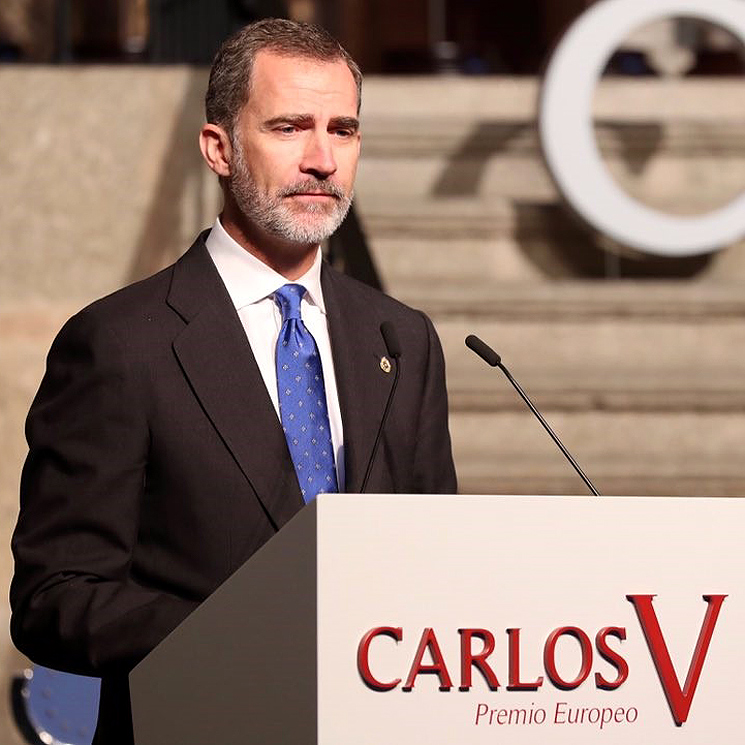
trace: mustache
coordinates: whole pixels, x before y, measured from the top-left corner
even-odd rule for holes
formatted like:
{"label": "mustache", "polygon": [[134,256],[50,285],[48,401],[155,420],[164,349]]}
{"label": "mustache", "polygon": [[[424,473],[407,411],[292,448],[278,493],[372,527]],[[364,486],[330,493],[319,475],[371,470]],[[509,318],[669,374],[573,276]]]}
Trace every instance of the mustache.
{"label": "mustache", "polygon": [[319,193],[334,197],[342,200],[345,196],[344,190],[338,185],[328,182],[315,179],[309,179],[283,188],[278,191],[278,197],[284,197],[314,193]]}

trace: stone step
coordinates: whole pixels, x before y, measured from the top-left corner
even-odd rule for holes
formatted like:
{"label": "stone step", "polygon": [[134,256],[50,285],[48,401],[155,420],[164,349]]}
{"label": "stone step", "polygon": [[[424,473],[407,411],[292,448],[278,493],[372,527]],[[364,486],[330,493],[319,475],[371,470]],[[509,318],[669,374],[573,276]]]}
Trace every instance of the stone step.
{"label": "stone step", "polygon": [[[506,197],[528,202],[557,200],[558,195],[538,149],[520,154],[509,151],[495,151],[471,154],[436,152],[427,157],[416,157],[402,148],[401,154],[373,156],[366,151],[361,161],[357,185],[358,202],[374,205],[391,201],[425,199],[443,200],[460,197]],[[740,193],[745,185],[745,132],[742,137],[727,144],[724,135],[710,138],[705,145],[711,149],[704,154],[698,137],[693,137],[674,149],[663,141],[648,148],[642,143],[631,143],[616,153],[602,147],[610,174],[638,199],[653,202],[658,209],[684,209],[689,213],[703,212],[725,203]]]}
{"label": "stone step", "polygon": [[531,202],[504,197],[476,198],[374,200],[358,202],[358,213],[386,287],[394,294],[406,292],[406,287],[420,280],[446,288],[448,283],[482,282],[485,278],[491,281],[527,283],[542,279],[621,277],[690,277],[718,272],[720,265],[727,266],[720,274],[727,281],[742,273],[745,239],[716,253],[677,259],[643,256],[612,246],[577,219],[558,201]]}
{"label": "stone step", "polygon": [[[385,160],[439,158],[483,159],[493,156],[517,156],[521,158],[536,158],[541,152],[535,112],[530,112],[528,116],[511,120],[497,119],[477,119],[468,111],[461,117],[443,117],[432,111],[423,113],[422,118],[388,117],[366,117],[364,121],[363,161],[380,158]],[[672,119],[637,121],[627,119],[622,111],[611,119],[599,119],[594,122],[598,148],[605,157],[646,158],[655,151],[686,158],[699,156],[713,159],[722,158],[733,153],[741,157],[745,135],[738,121],[704,121]]]}
{"label": "stone step", "polygon": [[518,410],[524,406],[507,381],[464,346],[464,339],[470,333],[477,334],[501,354],[506,365],[540,407],[573,412],[745,412],[745,356],[738,353],[745,343],[745,300],[739,286],[662,284],[576,283],[522,285],[509,284],[465,287],[448,286],[447,291],[419,289],[401,295],[408,302],[432,315],[441,339],[448,367],[448,385],[452,410],[459,412]]}
{"label": "stone step", "polygon": [[568,318],[589,320],[635,318],[644,320],[657,319],[683,322],[700,319],[729,319],[740,322],[745,318],[745,295],[740,282],[696,282],[648,280],[642,283],[607,280],[548,281],[537,283],[494,282],[482,276],[479,282],[458,282],[443,275],[437,284],[422,285],[415,276],[399,284],[401,298],[438,317],[503,318],[544,321]]}
{"label": "stone step", "polygon": [[[546,281],[545,260],[552,259],[556,252],[538,235],[531,242],[523,236],[520,243],[514,236],[498,236],[491,238],[456,238],[449,240],[419,237],[402,238],[373,236],[370,243],[372,253],[386,291],[396,297],[420,297],[415,285],[419,282],[427,288],[431,299],[443,292],[446,297],[451,294],[448,288],[450,282],[469,295],[469,286],[477,286],[488,280],[491,284],[513,283],[523,285],[528,283]],[[565,276],[570,276],[565,268]]]}
{"label": "stone step", "polygon": [[413,158],[403,155],[387,158],[365,156],[361,159],[356,186],[357,202],[362,207],[368,207],[382,213],[387,210],[390,203],[401,203],[405,206],[414,201],[411,207],[416,210],[416,200],[430,200],[444,201],[454,198],[471,198],[478,197],[519,199],[523,201],[553,201],[559,198],[553,183],[539,155],[524,157],[494,154],[488,157],[469,159],[450,158],[444,154],[429,158]]}
{"label": "stone step", "polygon": [[[366,78],[362,107],[363,123],[365,127],[379,119],[422,120],[460,120],[510,122],[535,119],[540,91],[540,80],[529,77],[452,77],[395,76],[377,77]],[[647,124],[653,111],[657,120],[713,123],[740,122],[745,104],[745,91],[740,77],[670,79],[606,77],[598,84],[593,101],[593,114],[600,120],[618,120]]]}
{"label": "stone step", "polygon": [[408,285],[422,280],[429,286],[433,281],[442,286],[442,281],[481,282],[485,277],[503,281],[533,281],[545,276],[573,276],[569,265],[561,272],[561,266],[572,254],[571,246],[588,243],[592,236],[553,203],[531,204],[515,202],[506,198],[484,199],[443,199],[358,202],[360,218],[385,285],[395,295]]}
{"label": "stone step", "polygon": [[[742,457],[742,444],[745,430],[741,413],[673,413],[561,412],[548,409],[543,414],[596,487],[603,495],[729,496],[745,494],[745,463]],[[505,411],[489,413],[459,412],[451,415],[451,430],[460,491],[464,493],[537,494],[588,494],[587,488],[531,414],[526,410],[522,412]]]}
{"label": "stone step", "polygon": [[373,238],[426,238],[444,241],[456,239],[484,239],[510,234],[514,229],[517,215],[512,200],[506,198],[486,199],[391,199],[370,204],[360,201],[359,210],[366,229]]}
{"label": "stone step", "polygon": [[[498,196],[484,196],[440,198],[436,196],[422,197],[410,196],[406,197],[388,196],[384,199],[359,200],[357,208],[366,230],[371,238],[424,238],[444,241],[476,239],[481,240],[514,235],[519,230],[531,237],[530,232],[535,235],[544,235],[545,231],[560,225],[555,218],[556,202],[551,199],[535,199],[525,200],[513,194]],[[573,223],[568,217],[564,222],[568,231]]]}

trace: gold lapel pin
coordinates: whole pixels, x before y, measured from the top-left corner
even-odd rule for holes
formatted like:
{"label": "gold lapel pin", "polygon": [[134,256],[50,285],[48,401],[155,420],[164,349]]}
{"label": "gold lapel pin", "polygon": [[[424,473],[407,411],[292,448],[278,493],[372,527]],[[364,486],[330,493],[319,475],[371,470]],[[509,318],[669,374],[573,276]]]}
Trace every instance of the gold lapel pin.
{"label": "gold lapel pin", "polygon": [[391,364],[387,357],[383,356],[380,360],[380,367],[382,371],[386,373],[390,373],[392,369]]}

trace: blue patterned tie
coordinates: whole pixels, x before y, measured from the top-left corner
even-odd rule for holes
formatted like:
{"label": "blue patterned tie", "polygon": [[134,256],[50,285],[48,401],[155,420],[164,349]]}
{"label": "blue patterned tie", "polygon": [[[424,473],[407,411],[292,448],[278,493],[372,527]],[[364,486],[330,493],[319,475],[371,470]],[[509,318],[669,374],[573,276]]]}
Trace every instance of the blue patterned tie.
{"label": "blue patterned tie", "polygon": [[283,323],[276,346],[276,366],[280,417],[304,501],[309,502],[320,493],[338,491],[336,472],[321,362],[315,341],[301,319],[300,305],[305,289],[301,284],[287,284],[276,291],[274,296],[282,314]]}

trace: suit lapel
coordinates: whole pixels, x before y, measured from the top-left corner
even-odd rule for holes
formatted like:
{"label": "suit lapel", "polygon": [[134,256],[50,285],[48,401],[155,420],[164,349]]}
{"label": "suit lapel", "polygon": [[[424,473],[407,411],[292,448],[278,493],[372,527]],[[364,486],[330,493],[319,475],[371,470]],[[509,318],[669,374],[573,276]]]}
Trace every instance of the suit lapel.
{"label": "suit lapel", "polygon": [[364,476],[394,377],[393,373],[387,374],[381,369],[380,362],[386,351],[379,326],[383,318],[379,318],[371,307],[360,298],[349,281],[324,264],[322,274],[322,282],[327,314],[344,434],[346,492],[354,493],[360,490]]}
{"label": "suit lapel", "polygon": [[275,524],[280,527],[302,507],[303,503],[282,429],[235,309],[204,244],[204,233],[176,265],[167,302],[188,324],[173,343],[174,352],[200,403]]}

